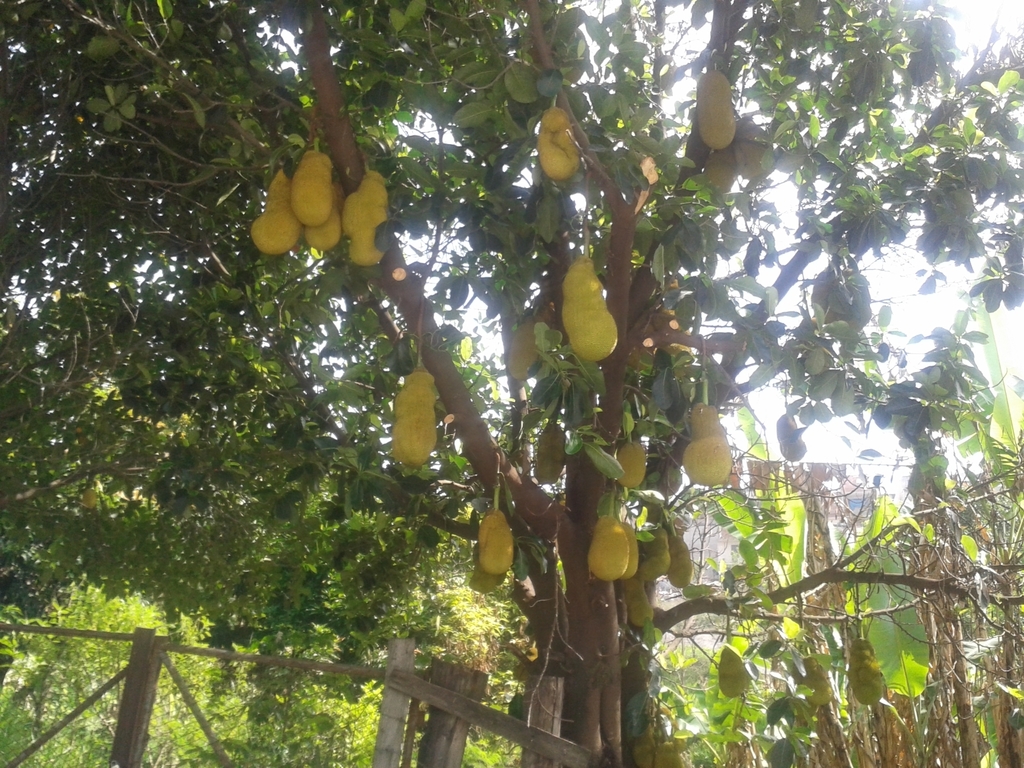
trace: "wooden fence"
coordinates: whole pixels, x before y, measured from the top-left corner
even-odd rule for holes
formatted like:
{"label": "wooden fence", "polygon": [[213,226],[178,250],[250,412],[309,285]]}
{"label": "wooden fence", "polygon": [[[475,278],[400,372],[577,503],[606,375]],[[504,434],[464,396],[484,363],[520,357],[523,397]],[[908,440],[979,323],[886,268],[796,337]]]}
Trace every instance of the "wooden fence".
{"label": "wooden fence", "polygon": [[221,768],[231,768],[235,765],[172,660],[171,654],[186,654],[261,665],[345,675],[359,679],[384,679],[384,689],[372,768],[411,768],[416,737],[421,725],[421,702],[429,707],[416,761],[419,768],[458,768],[461,764],[470,725],[480,727],[523,747],[522,768],[592,768],[597,760],[586,750],[559,737],[562,695],[561,678],[534,678],[527,682],[526,698],[530,724],[480,704],[486,690],[486,674],[434,660],[427,681],[414,672],[415,641],[400,638],[389,642],[386,669],[226,651],[173,644],[151,629],[137,628],[132,634],[0,623],[0,631],[131,643],[130,662],[1,768],[15,768],[25,763],[74,720],[122,682],[109,768],[142,768],[159,675],[165,669],[202,730]]}

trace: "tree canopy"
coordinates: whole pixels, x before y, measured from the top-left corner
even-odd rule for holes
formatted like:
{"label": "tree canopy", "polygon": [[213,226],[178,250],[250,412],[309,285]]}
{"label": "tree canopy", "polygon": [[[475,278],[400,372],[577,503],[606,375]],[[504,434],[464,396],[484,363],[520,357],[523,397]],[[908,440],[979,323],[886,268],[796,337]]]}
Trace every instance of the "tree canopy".
{"label": "tree canopy", "polygon": [[[485,512],[498,508],[515,534],[511,590],[540,653],[530,671],[566,677],[565,735],[615,763],[640,764],[628,748],[664,717],[657,692],[658,642],[693,616],[721,616],[749,675],[787,649],[799,671],[784,701],[807,696],[803,659],[817,653],[834,676],[861,632],[879,647],[908,634],[921,642],[881,661],[889,690],[908,699],[922,695],[936,625],[974,610],[1000,626],[1019,626],[1017,397],[1006,381],[990,386],[974,358],[980,335],[968,304],[951,328],[937,329],[922,363],[908,365],[887,307],[872,297],[894,261],[918,260],[923,292],[966,267],[978,316],[1024,302],[1021,39],[998,35],[962,70],[948,9],[918,0],[661,0],[577,5],[536,0],[283,3],[18,2],[0,9],[0,556],[26,603],[45,579],[90,581],[159,598],[170,610],[202,610],[229,631],[291,610],[289,621],[369,634],[386,616],[450,541],[475,541]],[[747,434],[731,436],[725,459],[804,459],[799,429],[837,418],[864,430],[891,429],[916,458],[907,510],[880,503],[867,528],[838,547],[786,462],[706,482],[685,454],[705,438],[700,405],[738,414]],[[279,255],[260,254],[250,234],[272,180],[315,148],[329,155],[342,196],[352,201],[371,170],[387,187],[386,218],[320,252],[301,243]],[[716,582],[685,586],[669,606],[631,624],[625,604],[654,597],[663,571],[650,565],[639,588],[594,577],[588,557],[598,517],[616,517],[641,539],[641,564],[700,515],[717,517],[739,541],[740,565],[719,564]],[[437,389],[437,444],[422,467],[392,459],[396,394],[420,366]],[[788,765],[810,736],[774,730],[782,711],[722,702],[716,717],[746,739],[772,744],[772,766]],[[980,456],[984,467],[952,494],[947,439]],[[768,387],[781,391],[785,412],[753,414],[747,396]],[[804,612],[814,601],[842,614],[843,632],[825,633]],[[624,488],[621,447],[642,444],[640,481]],[[547,140],[581,163],[540,168],[536,149]],[[591,361],[582,336],[607,332],[613,324],[613,351]],[[383,254],[379,265],[357,266],[349,255],[359,249]],[[933,648],[932,669],[962,672],[963,654],[939,663]],[[597,277],[571,282],[579,259],[589,259]],[[697,126],[696,95],[718,91]],[[973,723],[961,690],[948,710]],[[942,622],[919,605],[924,594],[943,607]],[[778,636],[781,619],[809,628]]]}

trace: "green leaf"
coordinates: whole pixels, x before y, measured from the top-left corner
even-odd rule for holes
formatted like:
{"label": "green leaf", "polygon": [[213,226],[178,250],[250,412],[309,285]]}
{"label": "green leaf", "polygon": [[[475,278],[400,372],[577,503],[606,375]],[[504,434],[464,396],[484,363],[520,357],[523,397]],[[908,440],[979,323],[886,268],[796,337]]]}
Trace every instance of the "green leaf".
{"label": "green leaf", "polygon": [[1016,86],[1020,80],[1020,75],[1015,69],[1007,69],[999,79],[997,88],[1000,95],[1003,95]]}
{"label": "green leaf", "polygon": [[506,72],[504,78],[504,84],[510,96],[516,101],[522,103],[531,103],[540,97],[537,87],[537,78],[533,69],[528,65],[516,62]]}
{"label": "green leaf", "polygon": [[879,616],[871,619],[868,628],[867,636],[874,648],[888,687],[897,693],[913,698],[921,695],[925,689],[930,661],[930,647],[925,629],[920,620],[916,608],[910,607],[888,615]]}
{"label": "green leaf", "polygon": [[496,113],[492,105],[486,101],[475,101],[466,104],[456,111],[452,118],[454,123],[459,127],[463,129],[468,129],[480,127],[484,125],[495,117]]}
{"label": "green leaf", "polygon": [[768,754],[770,768],[791,768],[795,762],[795,749],[788,739],[784,738],[780,738],[771,747]]}
{"label": "green leaf", "polygon": [[405,27],[408,22],[406,15],[397,9],[392,8],[390,12],[390,22],[396,32],[400,32]]}
{"label": "green leaf", "polygon": [[557,69],[550,69],[542,72],[536,81],[536,87],[540,95],[549,98],[554,98],[561,90],[563,82],[563,77],[561,71]]}
{"label": "green leaf", "polygon": [[618,479],[624,474],[624,470],[615,458],[593,443],[584,442],[583,447],[587,455],[595,466],[602,474],[611,479]]}
{"label": "green leaf", "polygon": [[425,0],[411,0],[405,11],[405,17],[410,21],[420,20],[427,8]]}
{"label": "green leaf", "polygon": [[172,17],[173,13],[173,5],[171,0],[157,0],[158,9],[162,19],[166,20]]}
{"label": "green leaf", "polygon": [[965,534],[961,536],[961,544],[966,554],[973,562],[977,562],[979,553],[978,546],[974,538]]}

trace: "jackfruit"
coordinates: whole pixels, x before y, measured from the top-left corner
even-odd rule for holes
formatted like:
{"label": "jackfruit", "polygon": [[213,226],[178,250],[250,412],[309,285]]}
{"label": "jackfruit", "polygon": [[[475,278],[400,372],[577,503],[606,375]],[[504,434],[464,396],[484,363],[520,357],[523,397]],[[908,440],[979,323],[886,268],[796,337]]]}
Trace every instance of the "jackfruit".
{"label": "jackfruit", "polygon": [[514,538],[504,514],[498,510],[492,510],[484,516],[480,523],[478,535],[479,553],[479,561],[481,570],[488,574],[497,575],[506,573],[512,565],[514,554]]}
{"label": "jackfruit", "polygon": [[562,321],[575,355],[584,360],[596,362],[605,358],[615,349],[617,342],[617,326],[605,303],[600,282],[596,276],[592,259],[581,256],[572,263],[563,281],[563,298]]}
{"label": "jackfruit", "polygon": [[736,182],[737,174],[737,165],[735,156],[730,147],[724,150],[711,151],[705,166],[704,172],[710,184],[723,194],[730,192]]}
{"label": "jackfruit", "polygon": [[683,768],[683,761],[673,741],[666,741],[659,745],[656,750],[653,764],[654,768]]}
{"label": "jackfruit", "polygon": [[727,77],[721,72],[712,70],[704,73],[698,81],[696,95],[696,118],[700,137],[709,148],[716,150],[724,149],[732,143],[736,132],[736,122],[733,110],[731,86]]}
{"label": "jackfruit", "polygon": [[329,156],[316,150],[310,150],[303,155],[292,179],[290,195],[291,207],[295,215],[304,225],[315,227],[323,225],[329,217],[334,206],[334,195],[332,183],[332,163]]}
{"label": "jackfruit", "polygon": [[539,354],[537,349],[534,330],[537,323],[536,318],[530,318],[520,323],[513,336],[509,347],[507,370],[512,377],[521,382],[526,381],[529,369],[538,358]]}
{"label": "jackfruit", "polygon": [[540,164],[543,171],[552,180],[558,182],[570,179],[577,171],[580,161],[580,153],[570,133],[571,124],[568,115],[559,107],[552,107],[542,115],[537,144]]}
{"label": "jackfruit", "polygon": [[474,570],[470,577],[468,584],[470,588],[482,594],[486,594],[492,592],[505,581],[506,573],[496,574],[491,574],[486,572],[481,569],[479,562],[474,563]]}
{"label": "jackfruit", "polygon": [[562,473],[565,462],[565,436],[562,427],[555,421],[550,421],[541,434],[538,440],[534,466],[534,472],[538,483],[549,484],[557,482]]}
{"label": "jackfruit", "polygon": [[397,460],[411,467],[419,467],[427,461],[436,444],[436,419],[434,411],[436,396],[433,384],[434,379],[425,369],[419,368],[405,377],[405,383],[395,399],[394,408],[395,419],[392,437],[391,455]]}
{"label": "jackfruit", "polygon": [[632,752],[633,760],[637,768],[653,768],[655,759],[656,747],[652,728],[648,727],[640,736],[635,739],[632,748]]}
{"label": "jackfruit", "polygon": [[725,644],[718,661],[718,676],[719,688],[722,695],[729,698],[741,696],[748,687],[750,679],[742,659],[738,652],[731,645]]}
{"label": "jackfruit", "polygon": [[639,442],[628,442],[619,447],[616,453],[616,458],[624,471],[622,476],[616,481],[625,488],[634,488],[639,486],[644,480],[646,473],[646,461],[647,457],[645,447]]}
{"label": "jackfruit", "polygon": [[763,179],[770,173],[772,163],[764,161],[769,152],[768,145],[759,141],[751,140],[742,140],[737,137],[731,146],[734,154],[736,173],[744,178],[755,181]]}
{"label": "jackfruit", "polygon": [[653,620],[654,615],[652,606],[649,601],[642,582],[638,578],[623,579],[623,595],[627,611],[627,620],[633,627],[643,628],[647,620]]}
{"label": "jackfruit", "polygon": [[627,527],[614,517],[606,516],[598,518],[588,552],[588,563],[591,573],[599,579],[606,581],[614,581],[622,577],[626,571],[629,563],[629,539]]}
{"label": "jackfruit", "polygon": [[731,475],[733,464],[732,456],[725,432],[718,419],[717,410],[713,407],[697,403],[692,409],[690,416],[692,441],[684,451],[682,464],[692,483],[713,486],[725,484]]}
{"label": "jackfruit", "polygon": [[798,681],[813,691],[807,698],[808,702],[815,706],[825,706],[834,698],[830,679],[827,673],[816,659],[812,658],[804,659],[805,675]]}
{"label": "jackfruit", "polygon": [[642,581],[652,581],[667,573],[671,564],[671,556],[669,548],[668,533],[662,527],[654,532],[652,540],[644,543],[642,552],[643,556],[638,567],[636,577]]}
{"label": "jackfruit", "polygon": [[672,585],[680,589],[686,587],[691,583],[693,575],[693,564],[689,549],[682,537],[677,535],[669,536],[669,549],[671,561],[667,574],[667,578]]}
{"label": "jackfruit", "polygon": [[307,245],[320,251],[328,251],[337,245],[342,235],[342,218],[341,214],[344,204],[344,195],[339,184],[333,184],[334,203],[329,217],[322,225],[315,227],[308,226],[304,228],[304,234]]}
{"label": "jackfruit", "polygon": [[376,248],[376,228],[387,220],[387,192],[383,177],[378,173],[369,170],[364,176],[358,189],[347,198],[342,213],[343,232],[350,237],[349,256],[353,263],[367,267],[379,263],[384,253]]}
{"label": "jackfruit", "polygon": [[266,255],[279,255],[290,251],[297,243],[302,233],[302,224],[295,216],[290,205],[291,181],[282,169],[277,172],[268,189],[264,210],[251,226],[251,237],[257,248]]}
{"label": "jackfruit", "polygon": [[94,509],[98,504],[98,494],[94,489],[88,488],[82,493],[81,500],[81,505],[88,509]]}
{"label": "jackfruit", "polygon": [[854,267],[841,270],[841,276],[832,268],[828,268],[815,279],[811,295],[811,302],[824,309],[824,323],[844,321],[857,330],[862,330],[872,318],[871,297],[868,282]]}
{"label": "jackfruit", "polygon": [[850,688],[858,701],[867,705],[876,704],[883,696],[885,687],[884,678],[872,645],[868,640],[861,638],[855,638],[850,646],[847,673]]}
{"label": "jackfruit", "polygon": [[779,441],[781,453],[786,460],[795,462],[801,460],[806,453],[807,448],[802,436],[806,428],[799,427],[794,417],[785,413],[777,422],[777,437]]}
{"label": "jackfruit", "polygon": [[639,554],[638,543],[635,531],[631,525],[625,524],[627,535],[627,541],[629,549],[627,565],[626,569],[621,578],[626,579],[634,578],[638,569],[639,559]]}

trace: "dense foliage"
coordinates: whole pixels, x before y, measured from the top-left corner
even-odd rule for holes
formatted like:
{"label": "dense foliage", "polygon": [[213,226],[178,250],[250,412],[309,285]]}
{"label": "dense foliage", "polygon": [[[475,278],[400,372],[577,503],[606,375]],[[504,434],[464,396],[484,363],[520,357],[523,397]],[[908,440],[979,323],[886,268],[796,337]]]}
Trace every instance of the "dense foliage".
{"label": "dense foliage", "polygon": [[[0,55],[0,533],[7,603],[44,599],[45,586],[86,578],[111,592],[142,591],[174,612],[202,610],[223,644],[243,634],[326,629],[341,637],[337,655],[356,658],[393,633],[427,631],[410,598],[451,556],[467,577],[473,567],[465,547],[488,508],[503,510],[517,539],[511,592],[540,654],[526,671],[566,676],[566,735],[618,765],[653,722],[659,739],[685,735],[684,719],[737,764],[789,765],[816,744],[873,743],[852,760],[888,764],[885,738],[863,738],[865,708],[844,698],[828,719],[805,711],[804,659],[813,656],[836,681],[858,635],[873,639],[895,707],[873,709],[879,734],[929,689],[932,715],[956,719],[958,733],[929,736],[971,766],[980,759],[962,638],[991,623],[1012,656],[1019,617],[1019,489],[1013,390],[989,387],[976,362],[971,311],[934,333],[922,364],[908,366],[888,309],[871,298],[893,260],[919,259],[923,292],[965,267],[977,276],[973,293],[990,313],[1023,301],[1020,45],[998,38],[962,73],[948,13],[935,3],[864,0],[686,0],[574,6],[534,0],[307,3],[41,3],[5,3]],[[783,418],[782,453],[799,460],[799,427],[841,418],[859,429],[892,429],[917,460],[906,510],[879,503],[867,528],[838,543],[810,500],[823,491],[779,466],[735,474],[727,491],[706,491],[681,472],[698,402],[741,414],[751,456],[765,458],[766,425]],[[248,234],[270,180],[315,145],[331,155],[338,183],[350,197],[370,169],[386,180],[389,219],[360,250],[384,252],[379,266],[351,264],[348,241],[323,253],[301,247],[281,256],[260,255]],[[587,555],[597,517],[621,509],[644,545],[700,516],[715,516],[737,540],[742,562],[672,594],[673,604],[630,627],[619,583],[591,578]],[[784,685],[770,702],[761,688],[734,701],[676,698],[658,687],[658,645],[695,616],[728,617],[711,629]],[[439,394],[437,447],[423,468],[404,467],[389,457],[395,393],[418,364],[429,370]],[[617,336],[614,352],[594,363],[565,337],[598,325],[563,321],[563,279],[577,256],[593,258]],[[731,145],[693,126],[696,79],[711,69],[726,74],[737,118]],[[582,156],[580,168],[556,183],[538,169],[535,135],[543,113],[556,104],[570,119],[556,144]],[[546,428],[567,436],[565,477],[535,483],[533,446]],[[646,446],[646,475],[637,488],[620,488],[616,448],[630,439]],[[520,381],[505,370],[517,327],[533,324],[538,359]],[[982,459],[960,492],[950,491],[948,436]],[[787,412],[751,414],[746,396],[769,387],[781,391]],[[1008,747],[1005,712],[984,734],[1001,757]],[[991,685],[1009,685],[1007,661]],[[730,122],[721,103],[712,122]]]}

